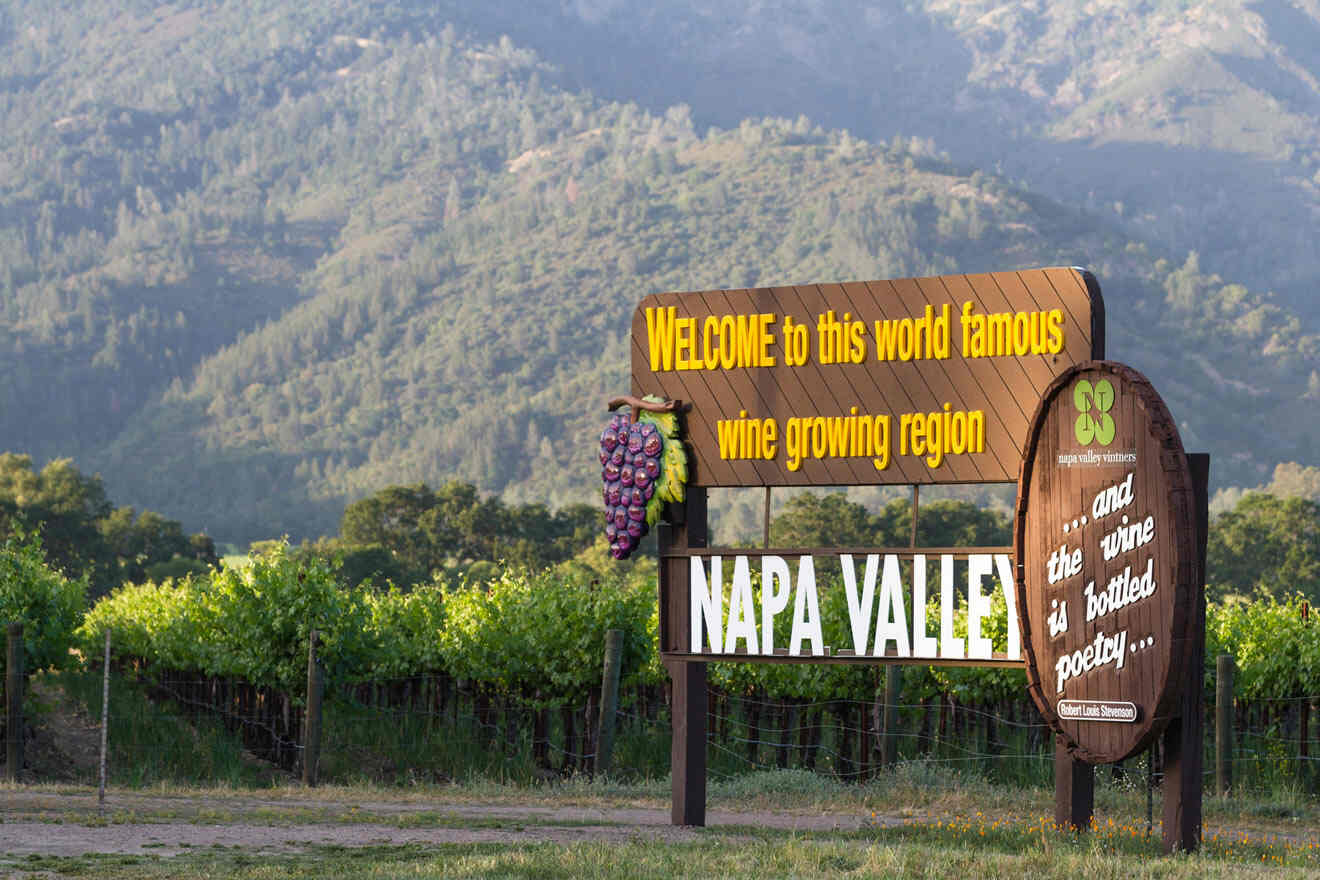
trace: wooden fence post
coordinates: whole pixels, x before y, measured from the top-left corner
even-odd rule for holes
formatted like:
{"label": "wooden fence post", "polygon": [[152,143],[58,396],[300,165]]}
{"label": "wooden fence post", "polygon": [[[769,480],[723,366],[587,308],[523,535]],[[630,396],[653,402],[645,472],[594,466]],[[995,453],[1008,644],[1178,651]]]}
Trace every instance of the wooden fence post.
{"label": "wooden fence post", "polygon": [[882,765],[887,768],[896,765],[898,757],[898,705],[902,684],[903,668],[895,664],[888,664],[885,669],[882,753]]}
{"label": "wooden fence post", "polygon": [[107,626],[104,642],[103,673],[102,714],[101,718],[98,795],[98,814],[104,817],[105,801],[105,793],[107,778],[107,757],[110,665],[111,649],[111,631]]}
{"label": "wooden fence post", "polygon": [[6,745],[7,779],[12,782],[18,781],[23,762],[23,714],[22,710],[23,694],[23,625],[19,622],[12,622],[7,625],[6,710]]}
{"label": "wooden fence post", "polygon": [[1233,715],[1234,661],[1232,655],[1222,654],[1216,658],[1215,791],[1221,797],[1227,796],[1232,784]]}
{"label": "wooden fence post", "polygon": [[610,629],[606,632],[599,724],[598,723],[595,769],[597,773],[607,773],[610,768],[615,735],[616,718],[618,705],[618,693],[624,634],[621,629]]}
{"label": "wooden fence post", "polygon": [[321,739],[322,705],[322,679],[317,659],[318,633],[312,629],[309,639],[306,700],[306,718],[304,727],[303,782],[309,786],[316,786]]}

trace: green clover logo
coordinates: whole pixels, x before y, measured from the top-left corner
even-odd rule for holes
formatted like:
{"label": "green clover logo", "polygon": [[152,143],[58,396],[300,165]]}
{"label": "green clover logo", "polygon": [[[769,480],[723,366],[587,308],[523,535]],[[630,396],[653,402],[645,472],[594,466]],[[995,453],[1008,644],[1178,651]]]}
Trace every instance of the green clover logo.
{"label": "green clover logo", "polygon": [[1101,446],[1108,446],[1114,439],[1116,430],[1114,420],[1108,413],[1115,403],[1115,393],[1111,383],[1106,379],[1102,379],[1094,384],[1084,379],[1076,385],[1073,396],[1075,405],[1079,412],[1075,425],[1075,436],[1081,445],[1088,445],[1097,440]]}

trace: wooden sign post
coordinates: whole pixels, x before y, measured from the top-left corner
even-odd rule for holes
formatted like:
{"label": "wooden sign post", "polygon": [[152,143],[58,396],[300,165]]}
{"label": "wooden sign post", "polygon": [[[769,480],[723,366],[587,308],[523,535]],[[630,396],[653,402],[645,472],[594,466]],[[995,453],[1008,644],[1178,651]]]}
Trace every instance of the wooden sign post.
{"label": "wooden sign post", "polygon": [[[1053,268],[1016,272],[772,288],[655,294],[639,303],[632,325],[632,395],[683,401],[682,432],[688,460],[688,498],[666,506],[659,534],[659,650],[673,681],[672,822],[705,824],[706,664],[712,659],[767,662],[943,664],[1021,666],[1025,650],[1035,698],[1059,734],[1058,790],[1069,797],[1068,820],[1090,813],[1092,761],[1125,758],[1167,730],[1186,739],[1200,718],[1182,703],[1197,661],[1199,562],[1195,483],[1162,402],[1134,372],[1093,362],[1104,357],[1104,306],[1094,277],[1079,269]],[[1006,483],[1017,479],[1020,487],[1017,548],[723,548],[707,546],[706,489],[713,487]],[[827,580],[846,589],[848,625],[827,644],[822,638],[819,588]],[[1010,609],[1007,644],[993,645],[978,629],[990,605],[985,581],[998,584]],[[1187,747],[1172,749],[1169,772],[1181,791],[1200,781]],[[968,636],[951,638],[955,591],[967,595]],[[940,597],[940,622],[924,620],[927,590]],[[953,559],[965,559],[966,584],[952,585]],[[792,619],[791,635],[775,636],[775,614]],[[926,561],[939,564],[940,585],[926,584]],[[1191,797],[1178,795],[1182,817],[1191,816]],[[1067,603],[1069,620],[1061,624],[1055,600]],[[752,587],[754,565],[760,568],[759,601]],[[1053,405],[1066,392],[1074,410]]]}
{"label": "wooden sign post", "polygon": [[1041,397],[1026,443],[1019,482],[1015,534],[1018,596],[1029,692],[1045,720],[1056,731],[1056,822],[1083,829],[1090,823],[1093,803],[1093,764],[1119,762],[1146,749],[1164,734],[1167,756],[1165,846],[1195,850],[1200,837],[1200,683],[1204,646],[1205,457],[1197,458],[1195,476],[1171,415],[1149,382],[1133,369],[1111,362],[1097,361],[1075,365],[1059,375]]}

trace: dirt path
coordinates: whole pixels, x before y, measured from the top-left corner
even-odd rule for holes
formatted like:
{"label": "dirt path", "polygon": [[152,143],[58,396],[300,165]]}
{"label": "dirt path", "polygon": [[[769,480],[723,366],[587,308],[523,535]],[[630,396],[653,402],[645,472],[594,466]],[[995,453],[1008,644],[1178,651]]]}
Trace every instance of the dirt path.
{"label": "dirt path", "polygon": [[[107,799],[105,816],[99,814],[94,789],[0,786],[0,873],[30,855],[75,857],[88,854],[169,856],[211,848],[236,848],[248,854],[297,852],[320,846],[358,847],[479,843],[516,843],[651,840],[680,843],[719,837],[728,840],[750,839],[760,832],[851,832],[867,827],[895,827],[911,820],[932,821],[937,815],[911,810],[879,815],[857,812],[715,808],[708,810],[706,828],[672,827],[668,809],[644,801],[592,803],[583,798],[529,797],[526,802],[496,797],[484,803],[459,789],[430,796],[333,789],[291,789],[262,793],[224,791],[180,794],[115,791]],[[1227,836],[1272,837],[1297,843],[1318,842],[1315,829],[1271,823],[1237,822],[1213,829]]]}
{"label": "dirt path", "polygon": [[[585,840],[655,839],[676,842],[696,840],[711,834],[745,836],[759,829],[811,831],[854,830],[862,826],[862,817],[818,813],[708,810],[706,829],[673,827],[667,810],[633,806],[488,805],[466,802],[424,801],[300,800],[226,795],[219,797],[116,794],[108,798],[105,818],[98,817],[96,794],[35,792],[13,789],[0,793],[0,852],[16,858],[32,854],[74,856],[90,853],[171,855],[207,847],[238,847],[247,852],[290,852],[321,845],[354,846],[492,842],[573,842]],[[899,817],[890,817],[885,824],[902,822]]]}

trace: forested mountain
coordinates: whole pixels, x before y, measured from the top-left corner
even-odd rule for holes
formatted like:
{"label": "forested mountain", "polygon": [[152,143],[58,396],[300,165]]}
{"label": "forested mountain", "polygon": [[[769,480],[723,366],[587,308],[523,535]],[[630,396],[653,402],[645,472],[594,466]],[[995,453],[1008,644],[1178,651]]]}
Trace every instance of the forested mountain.
{"label": "forested mountain", "polygon": [[[995,137],[1063,138],[1049,101],[981,102],[977,89],[996,89],[1014,52],[978,36],[977,65],[961,71],[919,53],[876,53],[861,41],[838,57],[897,65],[885,92],[911,99],[961,75],[970,91],[940,112],[895,104],[892,123],[846,122],[849,100],[816,101],[817,72],[777,97],[770,68],[760,86],[741,94],[719,65],[739,66],[779,11],[735,5],[718,21],[679,4],[670,20],[647,12],[631,31],[653,54],[624,52],[616,38],[633,5],[340,3],[9,3],[0,4],[0,362],[0,447],[97,471],[116,500],[158,511],[224,540],[333,534],[346,502],[391,484],[467,480],[514,503],[595,501],[593,443],[607,397],[627,388],[626,332],[635,303],[646,292],[1074,264],[1095,270],[1107,297],[1109,353],[1147,372],[1170,401],[1189,447],[1213,452],[1218,485],[1261,484],[1279,461],[1314,462],[1318,415],[1298,402],[1320,395],[1319,354],[1312,319],[1250,275],[1225,274],[1232,260],[1210,242],[1199,258],[1112,205],[1114,188],[1089,201],[1046,195],[970,159],[984,114],[996,115]],[[953,39],[973,4],[867,20],[857,39]],[[791,45],[820,47],[849,34],[811,24],[847,3],[807,7]],[[1084,96],[1109,86],[1093,48],[1074,63]],[[742,21],[751,36],[722,55],[709,40]],[[933,141],[917,121],[966,113],[969,131],[948,123]],[[740,116],[740,101],[772,100],[785,116]],[[664,44],[671,65],[640,73]],[[1046,38],[1024,23],[1024,53]],[[1264,234],[1259,224],[1239,222],[1242,241]],[[617,91],[647,79],[634,104]],[[684,29],[685,39],[662,40],[664,27]]]}
{"label": "forested mountain", "polygon": [[1080,0],[917,0],[899,5],[849,0],[730,0],[717,6],[692,0],[574,0],[530,0],[502,15],[490,10],[471,16],[472,26],[489,37],[506,32],[564,70],[573,84],[614,100],[633,100],[656,112],[682,101],[700,121],[732,127],[745,117],[810,115],[814,122],[876,140],[899,136],[932,138],[958,162],[998,171],[1051,198],[1106,214],[1128,231],[1176,254],[1199,250],[1207,269],[1275,292],[1314,322],[1320,314],[1311,292],[1320,276],[1320,245],[1313,234],[1320,197],[1320,8],[1314,0],[1127,0],[1097,4]]}

